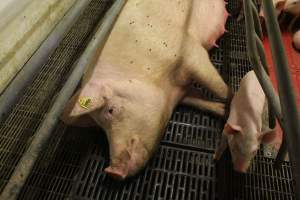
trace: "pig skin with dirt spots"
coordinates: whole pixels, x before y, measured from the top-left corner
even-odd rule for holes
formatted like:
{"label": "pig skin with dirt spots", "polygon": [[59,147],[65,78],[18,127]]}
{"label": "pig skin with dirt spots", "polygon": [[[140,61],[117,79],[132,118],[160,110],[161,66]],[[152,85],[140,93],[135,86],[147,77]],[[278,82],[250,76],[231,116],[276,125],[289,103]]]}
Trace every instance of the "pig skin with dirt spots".
{"label": "pig skin with dirt spots", "polygon": [[234,168],[236,171],[246,173],[262,142],[269,143],[273,141],[276,137],[276,132],[268,128],[268,114],[266,98],[264,93],[255,75],[254,71],[249,71],[241,81],[239,89],[232,99],[229,117],[223,131],[221,144],[215,154],[215,159],[219,160],[224,150],[229,146],[230,151]]}
{"label": "pig skin with dirt spots", "polygon": [[209,59],[208,50],[214,46],[216,41],[225,31],[224,27],[228,14],[225,8],[225,1],[219,0],[128,0],[119,17],[95,65],[89,68],[84,75],[80,88],[69,101],[63,113],[62,120],[67,124],[75,126],[91,126],[98,125],[105,130],[110,145],[110,165],[105,170],[108,175],[121,180],[134,175],[142,169],[155,151],[162,137],[166,126],[175,107],[181,103],[207,110],[219,115],[224,115],[224,103],[212,102],[202,99],[191,87],[194,80],[211,91],[224,102],[230,97],[230,91]]}

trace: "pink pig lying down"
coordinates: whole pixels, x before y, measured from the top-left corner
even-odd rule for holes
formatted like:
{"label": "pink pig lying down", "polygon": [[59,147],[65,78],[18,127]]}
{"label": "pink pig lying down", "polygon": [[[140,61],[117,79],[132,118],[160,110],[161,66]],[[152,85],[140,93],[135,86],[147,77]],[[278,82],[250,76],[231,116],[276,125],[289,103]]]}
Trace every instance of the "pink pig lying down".
{"label": "pink pig lying down", "polygon": [[209,59],[207,50],[213,47],[216,41],[225,31],[224,26],[228,15],[224,0],[128,0],[119,17],[95,65],[88,68],[84,75],[80,89],[75,93],[66,106],[62,118],[65,123],[74,126],[91,126],[98,125],[105,130],[110,145],[110,165],[105,170],[110,176],[121,180],[134,175],[143,168],[154,152],[157,147],[172,113],[175,107],[180,103],[197,107],[214,113],[218,115],[224,115],[224,103],[206,101],[190,88],[194,80],[211,91],[218,97],[226,102],[231,95],[230,91]]}
{"label": "pink pig lying down", "polygon": [[247,172],[252,160],[256,155],[262,141],[263,142],[268,143],[274,140],[276,136],[276,132],[274,130],[270,130],[267,126],[268,118],[267,103],[265,95],[255,75],[254,71],[249,71],[241,81],[239,90],[234,96],[231,104],[229,117],[223,131],[221,145],[217,150],[214,158],[218,161],[228,144],[230,150],[234,169],[239,172]]}

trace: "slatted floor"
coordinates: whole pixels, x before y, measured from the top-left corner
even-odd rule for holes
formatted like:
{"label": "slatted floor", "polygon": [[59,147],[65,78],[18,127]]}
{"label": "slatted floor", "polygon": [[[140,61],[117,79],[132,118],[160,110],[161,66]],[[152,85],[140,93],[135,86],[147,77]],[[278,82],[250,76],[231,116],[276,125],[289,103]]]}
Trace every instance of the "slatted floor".
{"label": "slatted floor", "polygon": [[[229,155],[225,156],[216,166],[212,159],[213,153],[219,141],[221,131],[224,123],[221,119],[188,107],[179,106],[174,112],[166,130],[165,135],[157,152],[145,169],[136,177],[121,183],[112,180],[103,173],[103,168],[108,165],[108,146],[105,136],[100,130],[65,127],[62,123],[58,124],[46,149],[35,165],[34,169],[20,195],[18,199],[80,199],[84,200],[99,199],[170,200],[195,199],[293,199],[292,177],[289,163],[285,163],[283,168],[277,171],[272,168],[272,159],[263,157],[262,153],[255,158],[254,164],[248,174],[242,175],[235,173],[232,169]],[[111,2],[102,0],[94,0],[42,69],[31,86],[27,89],[15,108],[4,123],[0,125],[0,191],[2,190],[9,177],[42,120],[56,94],[64,83],[72,65],[82,52],[88,41],[96,25]],[[210,51],[211,59],[227,83],[236,91],[243,75],[251,69],[246,53],[245,40],[245,32],[243,22],[237,22],[230,17],[227,24],[228,33],[219,41],[220,48]],[[231,0],[228,6],[229,11],[234,10],[238,5],[237,1]],[[208,99],[214,99],[213,95],[204,89],[199,88]]]}

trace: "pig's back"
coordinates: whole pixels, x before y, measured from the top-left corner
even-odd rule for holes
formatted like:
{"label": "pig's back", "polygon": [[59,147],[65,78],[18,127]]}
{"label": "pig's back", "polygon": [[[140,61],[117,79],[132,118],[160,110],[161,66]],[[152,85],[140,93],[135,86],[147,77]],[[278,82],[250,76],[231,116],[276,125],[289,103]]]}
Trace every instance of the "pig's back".
{"label": "pig's back", "polygon": [[86,80],[90,79],[90,75],[97,76],[111,76],[115,73],[118,78],[121,73],[123,77],[138,78],[142,77],[146,80],[157,80],[159,81],[167,77],[174,78],[174,74],[175,68],[179,67],[182,59],[182,52],[186,37],[193,37],[195,41],[201,43],[204,47],[211,46],[211,40],[215,40],[221,35],[227,15],[224,19],[225,12],[225,8],[223,0],[144,0],[128,0],[119,17],[102,51],[97,64],[94,69],[89,69],[85,77]]}
{"label": "pig's back", "polygon": [[129,0],[123,9],[102,51],[97,68],[103,72],[103,68],[109,67],[111,71],[121,71],[125,74],[140,76],[154,77],[159,78],[160,76],[170,72],[180,56],[180,52],[184,37],[184,27],[188,18],[187,14],[189,6],[189,1],[159,0]]}

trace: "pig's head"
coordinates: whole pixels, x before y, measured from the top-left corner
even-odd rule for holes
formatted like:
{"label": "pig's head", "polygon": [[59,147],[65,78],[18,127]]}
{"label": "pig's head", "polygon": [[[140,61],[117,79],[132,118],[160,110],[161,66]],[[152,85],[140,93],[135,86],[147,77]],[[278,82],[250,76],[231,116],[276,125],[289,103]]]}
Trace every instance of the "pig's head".
{"label": "pig's head", "polygon": [[97,124],[105,130],[109,142],[110,150],[110,166],[105,169],[108,174],[113,177],[121,180],[129,176],[135,175],[141,169],[142,169],[155,150],[158,144],[165,127],[171,114],[171,108],[164,94],[160,89],[141,81],[133,80],[129,80],[123,81],[119,80],[117,81],[101,81],[103,82],[90,81],[74,95],[75,101],[73,100],[71,108],[66,108],[62,119],[67,123],[71,121],[76,126],[76,119],[85,120],[84,116],[92,118]]}
{"label": "pig's head", "polygon": [[286,2],[283,9],[284,11],[294,15],[299,15],[300,13],[300,0],[286,0]]}
{"label": "pig's head", "polygon": [[238,127],[240,126],[226,124],[224,130],[223,134],[225,134],[231,154],[234,169],[239,172],[246,173],[251,164],[252,160],[256,155],[261,143],[268,143],[272,141],[276,136],[275,132],[270,130],[270,131],[261,132],[257,130],[252,130],[248,127]]}

